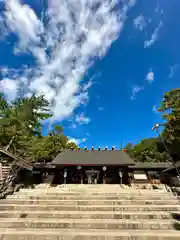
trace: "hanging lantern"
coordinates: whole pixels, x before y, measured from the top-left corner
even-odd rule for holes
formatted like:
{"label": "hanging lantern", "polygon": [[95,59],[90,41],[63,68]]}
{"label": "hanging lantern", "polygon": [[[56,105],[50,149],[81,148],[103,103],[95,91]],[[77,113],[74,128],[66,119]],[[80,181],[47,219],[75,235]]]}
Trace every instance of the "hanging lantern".
{"label": "hanging lantern", "polygon": [[80,166],[78,166],[77,169],[80,170],[83,168]]}
{"label": "hanging lantern", "polygon": [[64,173],[64,178],[68,177],[67,176],[67,170],[65,168]]}
{"label": "hanging lantern", "polygon": [[102,170],[105,171],[107,170],[107,167],[105,166],[103,166]]}
{"label": "hanging lantern", "polygon": [[122,173],[123,172],[119,171],[119,177],[122,178]]}

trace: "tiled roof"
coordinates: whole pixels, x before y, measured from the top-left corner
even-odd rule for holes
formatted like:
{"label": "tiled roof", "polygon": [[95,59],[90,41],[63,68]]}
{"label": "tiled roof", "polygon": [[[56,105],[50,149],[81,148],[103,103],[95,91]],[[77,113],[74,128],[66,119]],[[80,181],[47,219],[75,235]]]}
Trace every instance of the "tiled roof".
{"label": "tiled roof", "polygon": [[130,165],[135,164],[133,160],[124,152],[120,150],[76,150],[78,151],[73,150],[69,150],[61,153],[57,155],[57,156],[52,162],[52,164],[69,165]]}

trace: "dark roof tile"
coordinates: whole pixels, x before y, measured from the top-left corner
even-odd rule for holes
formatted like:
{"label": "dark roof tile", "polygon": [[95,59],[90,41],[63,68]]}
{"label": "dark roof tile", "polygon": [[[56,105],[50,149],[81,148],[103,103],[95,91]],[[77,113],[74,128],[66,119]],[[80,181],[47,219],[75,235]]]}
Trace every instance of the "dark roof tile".
{"label": "dark roof tile", "polygon": [[52,162],[52,164],[71,165],[130,165],[135,164],[133,160],[124,152],[120,150],[86,150],[88,151],[82,150],[78,151],[70,150],[69,151],[65,151],[57,155],[55,159]]}

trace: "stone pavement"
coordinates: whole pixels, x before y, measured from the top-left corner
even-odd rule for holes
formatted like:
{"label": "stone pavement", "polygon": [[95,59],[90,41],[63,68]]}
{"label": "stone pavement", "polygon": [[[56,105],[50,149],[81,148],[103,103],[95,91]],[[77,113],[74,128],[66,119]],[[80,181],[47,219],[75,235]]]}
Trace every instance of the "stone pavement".
{"label": "stone pavement", "polygon": [[161,190],[139,190],[135,188],[123,188],[118,185],[60,185],[56,187],[52,187],[47,184],[40,184],[34,189],[22,189],[14,194],[9,196],[4,200],[0,200],[0,232],[1,240],[26,240],[36,240],[34,239],[43,240],[100,240],[173,240],[180,239],[180,209],[179,200],[164,188]]}

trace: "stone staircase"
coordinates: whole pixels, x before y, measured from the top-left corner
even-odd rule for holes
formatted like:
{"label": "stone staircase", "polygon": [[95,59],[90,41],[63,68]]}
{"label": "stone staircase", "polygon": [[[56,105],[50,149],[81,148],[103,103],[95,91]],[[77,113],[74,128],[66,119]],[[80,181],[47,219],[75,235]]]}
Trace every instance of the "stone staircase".
{"label": "stone staircase", "polygon": [[135,188],[123,188],[118,185],[63,185],[55,187],[51,187],[47,184],[40,184],[34,189],[21,189],[13,195],[8,196],[6,200],[0,200],[0,232],[1,240],[32,240],[36,239],[57,240],[173,240],[180,239],[180,222],[177,220],[180,219],[180,209],[179,200],[169,192],[164,189],[160,190],[139,190]]}

